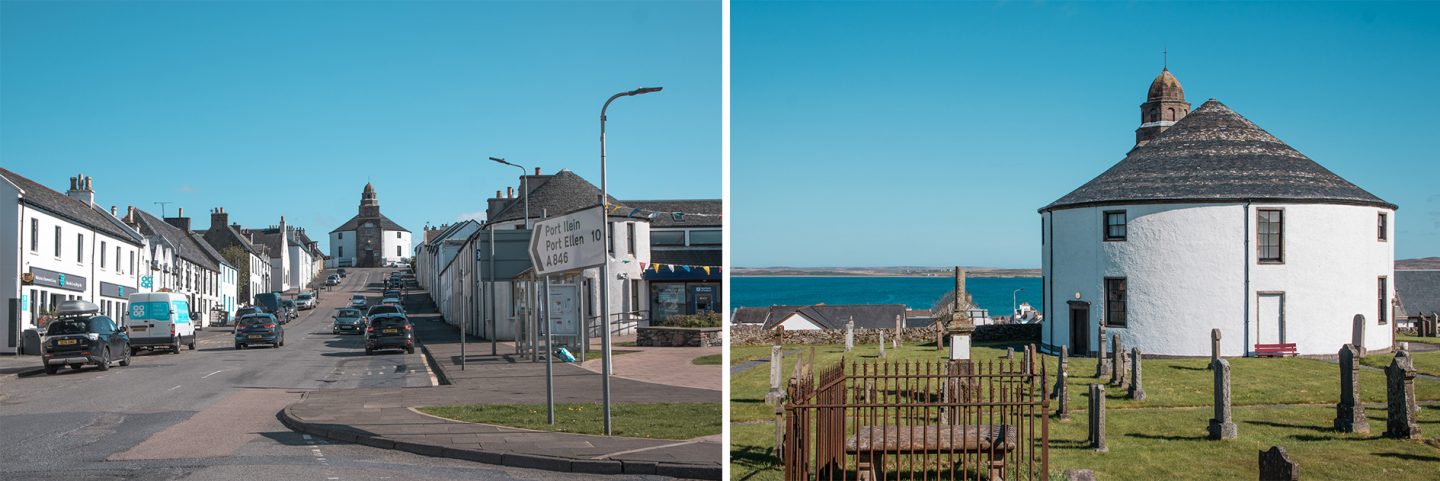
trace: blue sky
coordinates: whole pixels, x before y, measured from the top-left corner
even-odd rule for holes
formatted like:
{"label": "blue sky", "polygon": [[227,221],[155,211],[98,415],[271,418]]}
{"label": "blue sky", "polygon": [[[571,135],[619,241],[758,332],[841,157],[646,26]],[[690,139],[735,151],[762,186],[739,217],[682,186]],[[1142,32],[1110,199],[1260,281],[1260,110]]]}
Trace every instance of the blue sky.
{"label": "blue sky", "polygon": [[963,265],[1039,267],[1038,209],[1074,189],[1119,161],[1132,145],[1147,87],[1161,69],[1163,48],[1194,107],[1213,96],[1337,174],[1398,206],[1396,256],[1406,258],[1440,255],[1440,156],[1434,148],[1440,113],[1440,3],[1066,3],[1044,2],[960,3],[764,3],[737,1],[732,6],[731,142],[732,262],[735,266],[800,266]]}
{"label": "blue sky", "polygon": [[257,227],[276,223],[280,215],[314,234],[327,233],[354,215],[366,180],[375,184],[384,214],[417,234],[426,222],[440,224],[483,211],[486,197],[517,182],[519,171],[484,160],[494,155],[551,173],[565,167],[599,184],[598,117],[601,104],[613,93],[644,86],[663,86],[664,92],[618,100],[608,112],[610,193],[622,199],[713,198],[721,197],[721,5],[717,2],[354,2],[2,2],[0,9],[0,164],[63,192],[68,178],[80,172],[93,177],[99,203],[160,211],[155,201],[170,201],[169,213],[181,206],[203,228],[210,208],[224,205],[234,222]]}

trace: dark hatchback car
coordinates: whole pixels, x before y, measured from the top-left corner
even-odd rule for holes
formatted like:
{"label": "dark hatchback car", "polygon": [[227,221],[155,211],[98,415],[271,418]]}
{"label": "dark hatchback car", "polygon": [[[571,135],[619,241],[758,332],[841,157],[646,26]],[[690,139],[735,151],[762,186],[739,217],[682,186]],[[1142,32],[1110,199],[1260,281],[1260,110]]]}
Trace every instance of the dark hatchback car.
{"label": "dark hatchback car", "polygon": [[55,374],[62,366],[67,365],[78,370],[87,364],[93,364],[100,370],[108,370],[112,362],[118,362],[122,366],[130,365],[130,345],[128,335],[112,318],[98,315],[99,307],[92,303],[84,301],[64,301],[58,307],[59,319],[51,322],[47,325],[45,336],[42,340],[43,350],[42,360],[46,374]]}
{"label": "dark hatchback car", "polygon": [[397,314],[382,314],[369,317],[366,332],[366,354],[370,355],[379,350],[390,349],[401,349],[408,353],[414,353],[414,333],[412,324],[405,316]]}
{"label": "dark hatchback car", "polygon": [[338,334],[347,333],[360,334],[364,332],[364,317],[360,309],[346,308],[337,309],[337,313],[333,316],[334,320],[332,327],[332,334]]}
{"label": "dark hatchback car", "polygon": [[235,349],[243,349],[255,344],[267,344],[277,348],[284,346],[284,330],[282,325],[276,321],[275,315],[267,314],[253,314],[240,319],[237,324],[237,329],[234,336],[235,344]]}

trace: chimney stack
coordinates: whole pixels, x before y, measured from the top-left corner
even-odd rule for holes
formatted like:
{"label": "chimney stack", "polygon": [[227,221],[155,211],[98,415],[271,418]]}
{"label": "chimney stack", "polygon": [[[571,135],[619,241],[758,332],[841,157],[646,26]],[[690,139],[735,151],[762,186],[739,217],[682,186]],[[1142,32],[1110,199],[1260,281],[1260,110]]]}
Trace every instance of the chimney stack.
{"label": "chimney stack", "polygon": [[513,198],[514,193],[513,192],[513,187],[507,186],[506,191],[506,199]]}
{"label": "chimney stack", "polygon": [[70,177],[70,189],[65,193],[70,197],[84,203],[88,206],[94,205],[94,194],[90,187],[90,178],[77,174],[77,177]]}
{"label": "chimney stack", "polygon": [[222,228],[228,224],[228,215],[223,208],[215,208],[211,214],[211,218],[210,229]]}
{"label": "chimney stack", "polygon": [[118,217],[118,210],[117,206],[113,205],[112,205],[110,210],[112,217]]}
{"label": "chimney stack", "polygon": [[536,176],[540,176],[541,174],[541,168],[539,167],[535,167],[534,170],[535,173],[533,174]]}
{"label": "chimney stack", "polygon": [[177,216],[173,217],[165,218],[165,222],[181,230],[187,234],[191,233],[191,219],[184,216],[183,208],[179,208],[177,212]]}

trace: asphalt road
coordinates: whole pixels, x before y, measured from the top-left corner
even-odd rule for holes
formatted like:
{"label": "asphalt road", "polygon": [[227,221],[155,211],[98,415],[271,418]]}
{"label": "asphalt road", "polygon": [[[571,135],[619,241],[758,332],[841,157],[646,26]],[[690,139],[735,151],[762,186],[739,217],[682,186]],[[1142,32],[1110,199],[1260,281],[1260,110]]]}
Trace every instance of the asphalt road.
{"label": "asphalt road", "polygon": [[352,292],[364,292],[378,302],[381,280],[391,269],[351,269],[347,280],[321,295],[320,305],[286,326],[285,347],[234,350],[230,330],[219,326],[201,332],[196,351],[184,350],[178,355],[142,353],[127,367],[116,366],[106,372],[64,369],[54,376],[40,375],[8,380],[0,388],[0,479],[49,480],[330,480],[585,479],[593,477],[473,463],[329,441],[295,433],[280,423],[275,414],[310,390],[367,387],[427,387],[433,382],[419,349],[415,354],[389,353],[365,357],[360,336],[331,334],[330,325],[333,310],[347,304]]}

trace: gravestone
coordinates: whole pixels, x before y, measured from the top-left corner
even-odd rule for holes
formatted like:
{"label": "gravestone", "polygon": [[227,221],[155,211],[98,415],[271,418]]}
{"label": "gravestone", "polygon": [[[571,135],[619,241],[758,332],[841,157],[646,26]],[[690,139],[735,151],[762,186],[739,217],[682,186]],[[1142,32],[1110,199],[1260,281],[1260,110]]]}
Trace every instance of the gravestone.
{"label": "gravestone", "polygon": [[1146,394],[1143,388],[1142,373],[1142,353],[1137,347],[1132,349],[1132,353],[1130,359],[1131,374],[1129,380],[1130,384],[1129,389],[1129,394],[1131,398],[1138,401],[1142,401],[1146,400]]}
{"label": "gravestone", "polygon": [[903,316],[897,314],[896,319],[895,335],[892,341],[892,347],[898,349],[902,338],[903,324]]}
{"label": "gravestone", "polygon": [[1105,424],[1106,420],[1104,386],[1098,383],[1089,385],[1089,439],[1091,448],[1099,452],[1108,452]]}
{"label": "gravestone", "polygon": [[[1211,358],[1212,363],[1221,357],[1220,352],[1221,331],[1218,327],[1211,330],[1211,349],[1212,353]],[[1208,370],[1212,368],[1212,364],[1207,364],[1206,369]]]}
{"label": "gravestone", "polygon": [[1340,401],[1336,407],[1336,417],[1334,421],[1334,426],[1337,431],[1351,433],[1369,433],[1369,428],[1363,405],[1359,397],[1358,354],[1352,345],[1346,343],[1339,352],[1341,395]]}
{"label": "gravestone", "polygon": [[1057,383],[1055,395],[1057,402],[1057,409],[1055,414],[1058,419],[1064,421],[1069,420],[1070,416],[1068,412],[1068,386],[1066,382],[1068,379],[1068,373],[1063,366],[1057,374]]}
{"label": "gravestone", "polygon": [[1363,357],[1368,354],[1364,344],[1365,320],[1363,314],[1356,314],[1353,319],[1352,334],[1352,343],[1355,347],[1359,355]]}
{"label": "gravestone", "polygon": [[1058,360],[1057,378],[1056,383],[1051,393],[1051,399],[1058,399],[1061,390],[1064,386],[1064,377],[1068,370],[1068,346],[1062,346]]}
{"label": "gravestone", "polygon": [[1013,360],[1014,356],[1014,351],[1013,347],[1007,347],[1004,359],[1007,360]]}
{"label": "gravestone", "polygon": [[1282,447],[1273,446],[1267,451],[1259,451],[1259,481],[1298,481],[1299,467],[1288,455]]}
{"label": "gravestone", "polygon": [[878,332],[879,356],[881,358],[886,358],[885,343],[885,331],[882,329],[876,329],[876,332]]}
{"label": "gravestone", "polygon": [[1064,481],[1096,481],[1093,471],[1088,469],[1068,469],[1063,472]]}
{"label": "gravestone", "polygon": [[1214,371],[1214,416],[1210,421],[1208,428],[1210,440],[1225,440],[1237,438],[1237,428],[1232,419],[1230,397],[1230,367],[1228,361],[1222,358],[1211,363]]}
{"label": "gravestone", "polygon": [[1023,353],[1023,358],[1022,360],[1023,364],[1022,368],[1025,375],[1031,375],[1034,373],[1033,364],[1034,359],[1032,347],[1034,346],[1027,345]]}
{"label": "gravestone", "polygon": [[1112,357],[1112,375],[1109,383],[1111,386],[1124,387],[1125,357],[1125,353],[1120,335],[1117,333],[1114,338]]}
{"label": "gravestone", "polygon": [[781,388],[782,378],[783,352],[783,346],[779,345],[773,345],[770,358],[770,390],[766,397],[766,403],[774,406],[778,406],[783,402],[785,395]]}
{"label": "gravestone", "polygon": [[849,318],[846,324],[845,343],[845,352],[852,352],[854,345],[854,327],[853,316]]}
{"label": "gravestone", "polygon": [[1102,325],[1098,338],[1098,352],[1096,356],[1097,362],[1096,372],[1095,376],[1097,380],[1102,379],[1110,373],[1109,365],[1110,361],[1107,356],[1109,353],[1107,350],[1107,336]]}
{"label": "gravestone", "polygon": [[1404,439],[1421,439],[1421,432],[1417,420],[1418,411],[1414,391],[1415,372],[1412,359],[1407,351],[1402,350],[1397,352],[1390,366],[1386,367],[1387,387],[1387,430],[1384,434],[1388,437]]}

